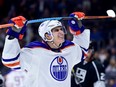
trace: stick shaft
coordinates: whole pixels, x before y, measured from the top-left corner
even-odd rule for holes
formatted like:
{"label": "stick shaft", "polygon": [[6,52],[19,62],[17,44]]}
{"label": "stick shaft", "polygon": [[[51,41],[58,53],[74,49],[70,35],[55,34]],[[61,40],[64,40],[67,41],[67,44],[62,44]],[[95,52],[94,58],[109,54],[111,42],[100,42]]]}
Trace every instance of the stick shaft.
{"label": "stick shaft", "polygon": [[85,16],[84,20],[85,19],[100,19],[109,18],[113,18],[110,16]]}
{"label": "stick shaft", "polygon": [[32,20],[30,20],[26,23],[29,24],[41,22],[48,20],[68,20],[74,17],[53,17],[51,18],[45,18]]}
{"label": "stick shaft", "polygon": [[14,26],[14,24],[10,23],[12,24],[4,24],[0,25],[0,29],[10,27]]}
{"label": "stick shaft", "polygon": [[[48,20],[63,20],[61,19],[66,20],[68,20],[74,17],[54,17],[52,18],[48,18],[36,19],[27,21],[27,26],[29,24],[41,22]],[[0,25],[0,29],[10,27],[14,26],[14,24],[12,23],[10,24],[4,24]]]}
{"label": "stick shaft", "polygon": [[[73,17],[54,17],[52,18],[44,18],[40,19],[30,20],[27,22],[27,26],[29,24],[41,22],[48,20],[68,20],[72,18],[75,18]],[[98,19],[109,18],[113,18],[109,16],[86,16],[84,17],[85,21],[87,19]],[[14,24],[12,23],[10,24],[4,24],[0,25],[0,29],[14,26]]]}
{"label": "stick shaft", "polygon": [[[45,18],[32,20],[30,20],[26,23],[29,24],[41,22],[48,20],[68,20],[73,18],[75,17],[55,17],[51,18]],[[85,16],[84,19],[98,19],[109,18],[113,18],[109,16]]]}

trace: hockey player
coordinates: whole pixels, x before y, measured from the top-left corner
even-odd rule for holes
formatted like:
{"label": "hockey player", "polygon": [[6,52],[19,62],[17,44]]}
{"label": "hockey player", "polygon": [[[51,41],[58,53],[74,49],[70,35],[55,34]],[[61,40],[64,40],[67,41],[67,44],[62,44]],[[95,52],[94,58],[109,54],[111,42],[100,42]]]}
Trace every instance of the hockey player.
{"label": "hockey player", "polygon": [[94,57],[94,50],[92,44],[90,44],[90,47],[88,51],[87,56],[84,60],[74,66],[72,72],[71,83],[71,87],[105,87],[105,67],[101,64],[99,60],[95,59],[94,59],[93,55]]}
{"label": "hockey player", "polygon": [[25,84],[26,86],[24,87],[69,87],[71,86],[70,82],[71,74],[71,70],[73,66],[83,60],[85,53],[86,55],[86,50],[87,50],[89,46],[90,36],[90,31],[87,29],[85,29],[81,22],[81,19],[83,19],[85,15],[83,12],[75,12],[69,15],[72,17],[78,18],[76,19],[72,19],[68,21],[68,25],[69,23],[71,33],[74,35],[73,41],[71,41],[65,40],[65,35],[64,28],[61,22],[57,20],[48,20],[41,23],[38,29],[39,34],[43,40],[42,42],[35,41],[30,43],[23,48],[21,49],[19,45],[18,39],[22,39],[22,35],[23,37],[25,30],[26,32],[26,20],[24,17],[20,16],[13,18],[10,21],[10,23],[14,23],[15,24],[14,27],[9,27],[5,41],[4,49],[3,51],[2,58],[2,62],[3,62],[5,66],[12,68],[18,69],[20,68],[27,71],[27,81]]}
{"label": "hockey player", "polygon": [[2,75],[0,71],[0,87],[4,87],[5,79],[3,75]]}
{"label": "hockey player", "polygon": [[5,87],[24,87],[25,81],[27,74],[26,76],[26,71],[22,70],[11,70],[10,72],[5,75]]}

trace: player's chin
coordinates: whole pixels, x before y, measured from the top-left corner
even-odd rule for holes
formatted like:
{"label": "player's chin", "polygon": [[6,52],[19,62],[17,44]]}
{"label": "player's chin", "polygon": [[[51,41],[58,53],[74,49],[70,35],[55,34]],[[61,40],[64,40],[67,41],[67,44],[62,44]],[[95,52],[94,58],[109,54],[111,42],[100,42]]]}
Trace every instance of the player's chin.
{"label": "player's chin", "polygon": [[62,40],[60,37],[59,42],[62,43],[65,41],[62,37]]}

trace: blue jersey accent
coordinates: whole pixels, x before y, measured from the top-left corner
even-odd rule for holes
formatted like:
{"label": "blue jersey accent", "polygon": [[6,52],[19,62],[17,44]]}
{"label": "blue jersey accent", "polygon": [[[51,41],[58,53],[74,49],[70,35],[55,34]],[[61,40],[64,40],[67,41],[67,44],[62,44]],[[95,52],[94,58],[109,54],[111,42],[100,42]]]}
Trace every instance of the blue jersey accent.
{"label": "blue jersey accent", "polygon": [[18,70],[22,68],[20,67],[16,67],[18,68],[13,68],[14,70]]}
{"label": "blue jersey accent", "polygon": [[63,48],[74,45],[74,43],[68,40],[67,40],[62,44],[61,49],[65,49]]}
{"label": "blue jersey accent", "polygon": [[48,46],[46,42],[42,43],[43,42],[36,41],[32,42],[25,46],[25,48],[34,48],[39,47],[47,49],[51,49],[52,51],[57,50],[61,51],[60,50],[60,49],[64,49],[64,48],[69,46],[74,45],[74,43],[70,41],[66,40],[62,45],[61,47],[57,49],[53,49]]}
{"label": "blue jersey accent", "polygon": [[89,50],[80,46],[83,50],[87,52]]}
{"label": "blue jersey accent", "polygon": [[25,46],[24,48],[30,48],[39,47],[49,49],[48,45],[44,43],[37,41],[33,41],[35,42],[32,42]]}
{"label": "blue jersey accent", "polygon": [[2,58],[2,59],[4,62],[8,62],[18,60],[18,58],[20,54],[19,54],[14,58],[6,59]]}
{"label": "blue jersey accent", "polygon": [[85,60],[84,59],[84,51],[82,51],[82,54],[81,61]]}

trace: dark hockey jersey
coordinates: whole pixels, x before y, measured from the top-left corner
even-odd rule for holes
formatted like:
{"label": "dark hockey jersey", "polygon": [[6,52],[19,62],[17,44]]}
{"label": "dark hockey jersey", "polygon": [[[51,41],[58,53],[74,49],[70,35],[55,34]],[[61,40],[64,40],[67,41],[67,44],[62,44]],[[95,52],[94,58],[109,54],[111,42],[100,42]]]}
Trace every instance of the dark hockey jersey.
{"label": "dark hockey jersey", "polygon": [[85,61],[83,61],[78,64],[77,64],[73,67],[71,79],[71,87],[95,87],[93,86],[95,82],[100,81],[104,81],[105,80],[104,76],[105,78],[105,70],[101,63],[97,60],[92,60],[91,62],[85,63]]}

